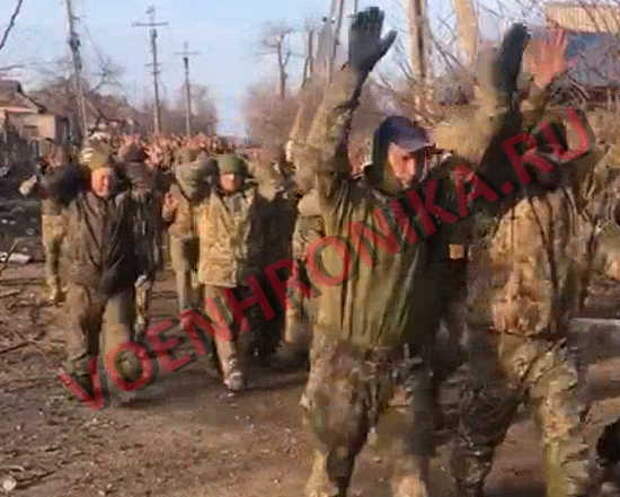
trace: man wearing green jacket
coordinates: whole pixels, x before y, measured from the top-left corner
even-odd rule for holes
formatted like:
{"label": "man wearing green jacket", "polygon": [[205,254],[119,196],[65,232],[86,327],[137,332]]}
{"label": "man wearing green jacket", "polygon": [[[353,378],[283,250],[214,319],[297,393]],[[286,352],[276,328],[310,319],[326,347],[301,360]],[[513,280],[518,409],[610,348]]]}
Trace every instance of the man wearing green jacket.
{"label": "man wearing green jacket", "polygon": [[[351,27],[348,63],[335,76],[318,110],[306,143],[303,162],[314,167],[320,208],[326,236],[308,248],[308,269],[320,292],[311,361],[311,373],[302,403],[306,411],[306,419],[317,441],[312,472],[305,491],[309,497],[345,497],[356,457],[365,443],[369,431],[376,427],[379,437],[389,448],[393,457],[393,494],[398,497],[427,496],[428,459],[432,452],[433,406],[430,355],[435,332],[444,304],[440,301],[442,285],[448,284],[438,262],[450,258],[450,247],[459,230],[452,229],[457,216],[438,207],[427,213],[421,195],[422,182],[443,173],[453,164],[434,155],[431,139],[425,130],[403,117],[388,118],[375,133],[373,161],[362,180],[352,180],[346,150],[351,122],[363,85],[376,63],[386,54],[395,38],[395,32],[381,40],[384,13],[374,7],[355,16]],[[483,153],[503,133],[512,109],[506,98],[489,98],[481,103],[479,114],[471,123],[478,128],[471,138],[476,149]],[[523,29],[510,30],[509,36],[517,47],[514,63],[518,68],[525,34]],[[439,187],[434,196],[447,199],[450,193]],[[441,218],[450,229],[437,229],[436,218]]]}

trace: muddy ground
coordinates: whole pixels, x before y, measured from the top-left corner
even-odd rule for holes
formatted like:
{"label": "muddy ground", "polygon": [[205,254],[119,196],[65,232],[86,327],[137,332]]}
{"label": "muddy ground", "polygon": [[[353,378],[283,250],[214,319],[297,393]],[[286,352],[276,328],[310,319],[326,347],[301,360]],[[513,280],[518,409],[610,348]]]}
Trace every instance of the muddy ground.
{"label": "muddy ground", "polygon": [[[43,305],[42,268],[41,264],[10,268],[0,276],[0,484],[18,485],[9,495],[28,497],[264,497],[288,497],[301,494],[310,463],[310,440],[302,427],[298,402],[305,379],[304,371],[282,373],[256,368],[252,373],[250,391],[233,397],[197,363],[160,379],[141,394],[131,407],[117,407],[94,411],[67,399],[55,373],[63,358],[63,308]],[[496,467],[488,483],[488,497],[542,497],[540,454],[535,429],[525,413],[513,427],[498,456]],[[604,425],[616,419],[620,413],[620,339],[615,339],[612,327],[587,330],[591,342],[589,378],[595,401],[589,421],[589,437],[594,440]],[[354,479],[351,495],[369,497],[389,496],[385,456],[368,447],[362,455]],[[175,303],[170,272],[155,288],[154,319],[173,315]],[[620,294],[615,286],[601,286],[591,307],[590,315],[613,317]],[[443,444],[433,465],[433,497],[453,496],[445,466],[447,446]]]}

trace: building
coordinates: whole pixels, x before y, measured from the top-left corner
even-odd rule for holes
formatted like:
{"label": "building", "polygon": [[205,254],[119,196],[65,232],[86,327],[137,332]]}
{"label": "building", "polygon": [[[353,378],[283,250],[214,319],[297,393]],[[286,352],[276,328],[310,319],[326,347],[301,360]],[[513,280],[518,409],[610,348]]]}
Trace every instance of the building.
{"label": "building", "polygon": [[46,108],[36,102],[25,94],[20,83],[13,80],[0,80],[0,129],[13,128],[19,136],[28,141],[41,141],[47,139],[59,143],[66,143],[69,138],[69,123],[67,119],[47,112]]}
{"label": "building", "polygon": [[575,62],[569,74],[574,83],[584,91],[590,103],[603,104],[616,106],[620,99],[620,7],[608,5],[596,4],[550,2],[545,5],[545,15],[548,28],[559,27],[568,31],[567,59]]}

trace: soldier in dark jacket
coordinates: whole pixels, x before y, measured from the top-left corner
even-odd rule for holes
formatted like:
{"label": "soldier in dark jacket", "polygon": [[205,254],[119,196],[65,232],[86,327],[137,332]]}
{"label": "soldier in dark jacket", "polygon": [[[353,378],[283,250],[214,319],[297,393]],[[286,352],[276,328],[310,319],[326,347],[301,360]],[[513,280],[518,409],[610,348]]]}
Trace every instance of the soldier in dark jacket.
{"label": "soldier in dark jacket", "polygon": [[67,370],[88,393],[93,391],[88,363],[99,356],[100,336],[103,332],[104,360],[108,374],[117,374],[126,381],[134,381],[141,376],[141,363],[134,353],[120,347],[131,341],[134,318],[134,286],[137,276],[144,273],[143,260],[136,250],[139,241],[134,230],[137,206],[130,191],[120,191],[122,175],[113,163],[110,152],[102,147],[94,147],[85,155],[87,167],[69,166],[50,182],[50,195],[66,206],[64,213],[67,225],[68,246],[67,343]]}

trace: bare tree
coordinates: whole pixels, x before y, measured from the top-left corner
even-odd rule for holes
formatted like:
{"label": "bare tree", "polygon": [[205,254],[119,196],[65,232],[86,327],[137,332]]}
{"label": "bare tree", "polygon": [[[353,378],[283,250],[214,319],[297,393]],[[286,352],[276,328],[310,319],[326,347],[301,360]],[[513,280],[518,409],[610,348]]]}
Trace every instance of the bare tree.
{"label": "bare tree", "polygon": [[276,57],[278,69],[278,94],[280,99],[285,100],[287,93],[287,87],[288,75],[287,71],[289,63],[293,54],[290,44],[290,37],[294,30],[291,26],[284,22],[280,22],[275,24],[270,23],[265,25],[261,34],[259,41],[260,46],[259,53],[266,56],[268,55]]}
{"label": "bare tree", "polygon": [[12,15],[11,15],[9,23],[5,30],[1,39],[0,40],[0,50],[2,50],[6,44],[10,34],[13,29],[15,25],[16,20],[20,12],[24,2],[24,0],[17,0],[15,8]]}

